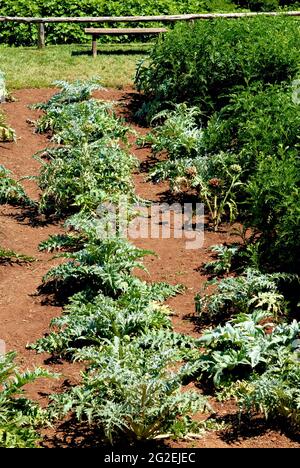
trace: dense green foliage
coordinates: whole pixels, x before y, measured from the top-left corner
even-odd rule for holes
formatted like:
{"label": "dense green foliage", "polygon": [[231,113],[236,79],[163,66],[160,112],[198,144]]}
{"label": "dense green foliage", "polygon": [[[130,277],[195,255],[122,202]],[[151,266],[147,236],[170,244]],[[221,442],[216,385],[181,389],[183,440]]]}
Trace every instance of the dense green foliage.
{"label": "dense green foliage", "polygon": [[[169,157],[155,165],[149,175],[155,180],[170,179],[171,188],[175,191],[197,190],[200,198],[207,206],[213,226],[217,230],[221,221],[226,218],[233,222],[239,212],[246,226],[254,229],[261,237],[255,248],[256,266],[266,269],[299,272],[299,265],[292,253],[299,257],[298,174],[298,156],[300,109],[297,99],[297,81],[292,85],[292,80],[299,75],[299,23],[293,20],[260,18],[255,20],[231,23],[229,28],[220,20],[207,25],[197,25],[203,32],[205,28],[215,40],[209,42],[206,35],[199,36],[197,45],[187,26],[181,26],[168,37],[178,34],[179,43],[167,38],[154,48],[153,59],[149,66],[145,66],[137,77],[138,82],[149,94],[150,101],[144,105],[144,110],[151,116],[154,108],[169,107],[171,101],[176,110],[161,111],[152,122],[162,123],[149,134],[143,143],[152,145],[152,152],[158,157],[166,151]],[[258,38],[252,47],[248,42],[254,33]],[[209,51],[203,60],[199,50]],[[178,60],[172,60],[172,52],[178,53]],[[187,101],[194,107],[188,107],[186,103],[177,104],[183,100]],[[253,51],[258,44],[259,50]]]}
{"label": "dense green foliage", "polygon": [[133,185],[131,178],[131,171],[136,165],[135,159],[131,157],[116,144],[109,140],[91,145],[84,143],[80,146],[59,148],[51,151],[51,164],[44,162],[38,181],[43,193],[40,202],[41,211],[48,212],[64,213],[80,209],[85,210],[96,209],[100,204],[108,200],[108,190],[110,194],[110,200],[117,202],[122,195],[134,197]]}
{"label": "dense green foliage", "polygon": [[273,11],[279,8],[287,8],[295,10],[299,9],[299,2],[295,0],[235,0],[235,3],[239,6],[250,9],[252,11]]}
{"label": "dense green foliage", "polygon": [[[238,8],[255,11],[273,11],[283,7],[295,10],[299,8],[299,2],[292,0],[155,0],[112,0],[108,1],[104,0],[67,0],[61,3],[56,0],[52,1],[33,0],[29,3],[25,0],[0,0],[0,16],[61,17],[84,16],[88,17],[97,16],[167,15],[210,12],[232,12]],[[48,44],[83,43],[88,41],[84,32],[84,28],[90,24],[71,24],[47,24],[46,29],[46,40]],[[8,24],[0,23],[0,30],[1,42],[10,45],[22,46],[35,45],[37,41],[37,29],[35,24]],[[104,37],[99,40],[106,41],[116,41],[127,42],[133,38],[121,36],[117,38]],[[136,23],[137,26],[145,26],[145,23]],[[143,40],[148,40],[148,36],[144,36]],[[152,25],[157,26],[158,22]],[[111,26],[120,26],[120,24]]]}
{"label": "dense green foliage", "polygon": [[222,20],[216,20],[208,22],[197,22],[192,25],[188,24],[177,24],[174,31],[161,38],[150,54],[149,61],[141,65],[137,74],[136,81],[137,87],[145,93],[146,101],[143,108],[138,114],[145,114],[148,119],[171,103],[187,102],[192,105],[198,105],[202,114],[206,116],[221,108],[228,102],[230,95],[238,85],[245,87],[255,82],[276,84],[293,78],[299,69],[299,45],[300,29],[298,20],[283,18],[265,18],[261,17],[234,21]]}
{"label": "dense green foliage", "polygon": [[[228,0],[130,0],[123,1],[117,0],[67,0],[62,3],[56,0],[52,1],[34,0],[29,3],[25,0],[0,0],[0,15],[7,16],[36,16],[40,17],[79,16],[121,16],[144,15],[154,15],[177,14],[218,11],[233,11],[235,7],[233,3]],[[88,24],[77,25],[75,24],[48,24],[46,30],[47,43],[51,44],[74,43],[87,42],[87,38],[83,30]],[[0,28],[0,35],[3,42],[12,45],[35,45],[37,41],[37,29],[35,25],[14,25],[1,23]],[[121,37],[119,40],[128,41],[128,38]],[[142,22],[141,26],[146,25]]]}

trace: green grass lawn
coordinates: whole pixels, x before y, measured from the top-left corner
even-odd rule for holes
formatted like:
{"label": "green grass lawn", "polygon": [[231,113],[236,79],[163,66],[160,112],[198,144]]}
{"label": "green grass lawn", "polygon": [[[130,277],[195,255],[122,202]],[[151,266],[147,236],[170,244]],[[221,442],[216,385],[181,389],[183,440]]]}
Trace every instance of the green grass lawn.
{"label": "green grass lawn", "polygon": [[25,88],[33,88],[49,87],[54,80],[64,80],[85,79],[95,76],[100,76],[103,86],[121,88],[127,85],[132,85],[136,67],[139,61],[146,58],[152,44],[99,44],[97,58],[93,59],[90,52],[91,48],[91,42],[85,45],[70,45],[48,46],[43,50],[39,50],[33,47],[14,47],[0,46],[0,68],[6,74],[7,88],[11,90]]}

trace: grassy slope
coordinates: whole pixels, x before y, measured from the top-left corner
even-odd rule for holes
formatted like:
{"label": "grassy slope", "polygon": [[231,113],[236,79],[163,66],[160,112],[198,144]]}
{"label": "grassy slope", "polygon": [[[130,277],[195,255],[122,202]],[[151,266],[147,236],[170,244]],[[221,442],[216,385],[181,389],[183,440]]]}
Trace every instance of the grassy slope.
{"label": "grassy slope", "polygon": [[151,44],[130,44],[126,45],[112,44],[99,45],[98,57],[94,59],[90,56],[91,43],[84,45],[72,45],[50,46],[41,51],[30,47],[12,48],[0,45],[0,58],[1,68],[6,76],[8,89],[34,88],[49,87],[54,80],[67,79],[65,80],[84,79],[94,76],[100,76],[103,86],[120,88],[132,84],[137,63],[146,56]]}

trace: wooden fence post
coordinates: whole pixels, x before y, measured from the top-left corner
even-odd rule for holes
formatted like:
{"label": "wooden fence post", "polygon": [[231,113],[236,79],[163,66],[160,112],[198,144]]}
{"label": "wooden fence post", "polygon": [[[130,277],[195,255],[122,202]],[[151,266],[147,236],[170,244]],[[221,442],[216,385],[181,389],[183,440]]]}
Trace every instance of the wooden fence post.
{"label": "wooden fence post", "polygon": [[97,35],[93,35],[92,38],[92,54],[93,58],[96,58],[97,56]]}
{"label": "wooden fence post", "polygon": [[38,23],[38,47],[39,49],[43,49],[45,46],[45,24],[41,22],[42,23]]}

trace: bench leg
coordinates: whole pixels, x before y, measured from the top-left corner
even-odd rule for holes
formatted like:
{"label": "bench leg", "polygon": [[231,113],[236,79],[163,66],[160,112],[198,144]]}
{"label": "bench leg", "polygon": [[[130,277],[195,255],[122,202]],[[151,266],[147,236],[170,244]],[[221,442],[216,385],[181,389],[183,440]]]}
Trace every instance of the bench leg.
{"label": "bench leg", "polygon": [[92,52],[93,58],[96,58],[97,56],[97,36],[94,36],[93,34],[92,39]]}

